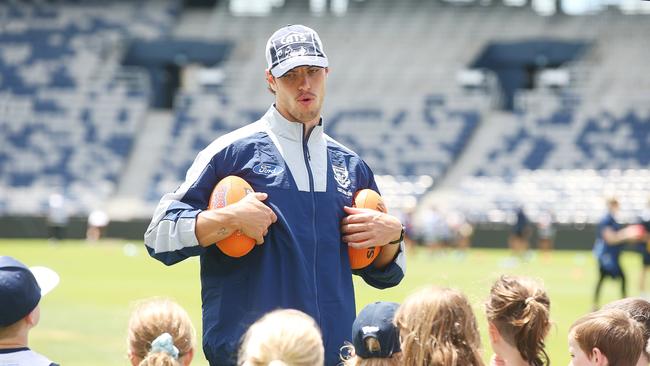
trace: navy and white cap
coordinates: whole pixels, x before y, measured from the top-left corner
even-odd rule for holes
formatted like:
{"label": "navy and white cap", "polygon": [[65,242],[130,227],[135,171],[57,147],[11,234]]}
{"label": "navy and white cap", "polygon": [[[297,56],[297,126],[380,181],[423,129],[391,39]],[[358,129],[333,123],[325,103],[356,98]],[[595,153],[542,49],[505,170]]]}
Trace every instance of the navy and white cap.
{"label": "navy and white cap", "polygon": [[8,256],[0,256],[0,327],[8,326],[15,323],[26,316],[35,309],[42,297],[58,285],[59,281],[59,277],[57,273],[50,269],[45,267],[34,267],[28,268],[24,264],[13,258]]}
{"label": "navy and white cap", "polygon": [[324,53],[322,43],[317,33],[312,29],[303,25],[288,25],[274,32],[267,42],[266,49],[266,57],[268,68],[274,77],[280,77],[293,68],[300,66],[309,66],[328,67],[328,60],[326,54]]}
{"label": "navy and white cap", "polygon": [[392,302],[375,302],[364,307],[358,315],[353,324],[352,329],[352,342],[356,356],[366,359],[369,358],[389,358],[394,353],[401,351],[398,330],[393,322],[395,314],[400,304]]}

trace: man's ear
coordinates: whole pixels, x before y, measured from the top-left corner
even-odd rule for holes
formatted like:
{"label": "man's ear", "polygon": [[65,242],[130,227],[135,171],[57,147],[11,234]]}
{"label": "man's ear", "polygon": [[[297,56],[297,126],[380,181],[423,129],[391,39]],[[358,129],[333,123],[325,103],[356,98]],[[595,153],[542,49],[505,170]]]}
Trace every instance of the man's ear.
{"label": "man's ear", "polygon": [[499,332],[496,326],[492,322],[488,322],[488,332],[490,339],[493,343],[500,341],[501,337]]}
{"label": "man's ear", "polygon": [[266,79],[269,87],[271,89],[275,92],[276,90],[276,82],[275,78],[271,73],[269,69],[266,69],[265,72]]}

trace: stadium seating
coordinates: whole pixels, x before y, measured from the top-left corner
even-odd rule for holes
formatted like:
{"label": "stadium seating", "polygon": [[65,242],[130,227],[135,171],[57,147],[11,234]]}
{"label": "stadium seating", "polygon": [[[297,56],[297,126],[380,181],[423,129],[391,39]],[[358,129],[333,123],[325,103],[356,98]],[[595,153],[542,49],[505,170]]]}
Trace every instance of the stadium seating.
{"label": "stadium seating", "polygon": [[173,191],[184,179],[187,171],[197,154],[219,136],[253,121],[260,117],[265,110],[237,110],[230,105],[226,97],[219,91],[208,93],[184,93],[177,96],[175,103],[173,124],[171,134],[166,145],[166,150],[176,152],[172,154],[166,154],[152,177],[152,182],[146,196],[147,200],[156,203],[165,192]]}
{"label": "stadium seating", "polygon": [[113,193],[130,151],[140,123],[148,107],[149,93],[147,79],[137,70],[120,68],[121,45],[128,37],[157,38],[168,32],[178,9],[176,1],[131,4],[127,2],[109,3],[72,3],[68,4],[8,2],[0,6],[0,12],[9,15],[0,35],[0,117],[0,182],[5,193],[0,209],[13,214],[38,214],[44,211],[48,196],[53,193],[62,193],[68,196],[70,214],[84,214],[101,204]]}
{"label": "stadium seating", "polygon": [[634,222],[645,208],[650,196],[650,169],[604,170],[549,170],[539,169],[537,170],[521,170],[509,177],[499,176],[482,176],[466,177],[459,185],[458,190],[445,197],[446,205],[459,209],[473,222],[512,222],[515,209],[522,206],[533,222],[546,212],[550,212],[558,223],[566,224],[571,223],[576,224],[597,223],[605,212],[605,197],[616,196],[621,203],[621,213],[624,222]]}
{"label": "stadium seating", "polygon": [[[540,17],[532,9],[471,4],[461,7],[424,0],[350,2],[346,15],[311,17],[307,8],[292,1],[272,12],[272,16],[252,19],[233,17],[222,2],[213,12],[198,11],[180,16],[181,1],[134,1],[7,2],[0,4],[0,15],[7,19],[0,31],[0,186],[0,213],[40,214],[49,194],[62,188],[73,203],[73,211],[83,214],[115,195],[126,174],[151,183],[137,192],[148,206],[155,205],[162,193],[172,190],[181,182],[196,153],[220,135],[257,119],[274,99],[265,89],[263,52],[267,37],[280,25],[301,21],[318,30],[331,61],[324,112],[326,133],[358,152],[376,172],[380,188],[391,207],[410,209],[421,202],[421,197],[447,177],[458,177],[459,159],[477,150],[477,144],[490,144],[466,170],[472,177],[447,182],[478,202],[471,210],[484,210],[476,219],[490,221],[514,206],[509,192],[514,181],[544,187],[530,205],[540,208],[557,205],[558,219],[582,220],[581,216],[563,215],[564,193],[549,193],[557,186],[558,192],[567,191],[546,172],[563,171],[559,176],[584,173],[597,181],[614,169],[622,170],[631,184],[635,173],[642,182],[650,157],[645,150],[650,138],[650,98],[629,95],[650,88],[650,73],[646,72],[650,52],[645,35],[650,31],[648,18],[611,13],[581,17]],[[231,41],[235,48],[221,68],[225,80],[214,90],[183,91],[176,96],[171,132],[159,141],[164,150],[161,160],[143,163],[153,166],[140,176],[138,168],[128,169],[134,144],[146,138],[139,130],[148,125],[150,93],[146,76],[141,70],[124,68],[120,62],[129,39],[155,40],[168,36]],[[570,76],[569,86],[561,90],[525,90],[516,95],[516,124],[499,123],[488,105],[493,96],[486,89],[471,95],[459,90],[455,72],[466,68],[489,41],[535,38],[541,35],[566,40],[584,40],[593,45],[582,60],[562,67]],[[479,129],[495,129],[495,140],[476,142]],[[591,209],[584,220],[593,220]],[[548,202],[543,197],[561,197]]]}
{"label": "stadium seating", "polygon": [[[501,176],[510,176],[521,170],[550,169],[635,169],[647,167],[650,163],[650,157],[646,147],[650,138],[650,97],[645,104],[629,104],[629,108],[617,111],[587,102],[582,103],[572,95],[551,96],[547,95],[534,102],[528,99],[529,107],[520,110],[520,117],[515,129],[505,134],[501,142],[497,143],[474,173],[478,175]],[[541,111],[530,106],[533,102],[544,106]]]}

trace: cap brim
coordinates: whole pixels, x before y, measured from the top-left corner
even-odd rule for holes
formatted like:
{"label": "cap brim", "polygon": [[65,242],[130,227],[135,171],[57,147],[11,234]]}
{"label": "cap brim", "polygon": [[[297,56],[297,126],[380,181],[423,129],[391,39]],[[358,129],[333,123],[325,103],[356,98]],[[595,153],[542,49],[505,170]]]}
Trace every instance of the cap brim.
{"label": "cap brim", "polygon": [[290,70],[296,67],[303,66],[307,66],[328,67],[328,62],[327,58],[318,56],[295,56],[297,57],[292,57],[282,62],[271,70],[271,72],[274,77],[280,77]]}
{"label": "cap brim", "polygon": [[53,270],[49,268],[40,266],[37,266],[29,268],[36,280],[38,284],[41,289],[41,297],[48,293],[58,285],[60,281],[59,275]]}

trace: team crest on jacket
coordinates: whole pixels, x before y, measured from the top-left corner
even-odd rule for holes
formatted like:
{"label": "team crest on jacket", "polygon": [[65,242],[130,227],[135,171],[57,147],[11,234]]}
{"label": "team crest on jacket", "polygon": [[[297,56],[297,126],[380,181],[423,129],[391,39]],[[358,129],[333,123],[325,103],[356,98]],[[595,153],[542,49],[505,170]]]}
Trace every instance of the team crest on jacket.
{"label": "team crest on jacket", "polygon": [[344,189],[348,189],[350,185],[350,182],[348,172],[346,167],[344,166],[340,166],[334,165],[332,166],[333,170],[335,179],[340,187]]}
{"label": "team crest on jacket", "polygon": [[333,153],[331,159],[333,174],[336,181],[338,185],[337,190],[342,193],[348,196],[352,195],[350,188],[351,183],[349,178],[349,174],[347,168],[345,164],[345,160],[343,156],[339,154]]}

